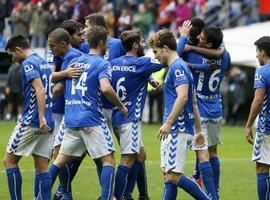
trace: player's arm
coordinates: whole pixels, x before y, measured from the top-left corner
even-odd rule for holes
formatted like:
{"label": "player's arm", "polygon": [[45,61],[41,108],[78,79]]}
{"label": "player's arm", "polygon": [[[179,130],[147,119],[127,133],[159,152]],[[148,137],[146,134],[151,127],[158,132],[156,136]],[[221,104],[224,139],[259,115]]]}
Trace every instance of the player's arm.
{"label": "player's arm", "polygon": [[46,121],[45,116],[46,99],[45,94],[45,90],[43,86],[42,82],[40,78],[34,78],[31,82],[32,86],[35,90],[37,103],[38,107],[38,114],[39,118],[40,128],[43,133],[47,133],[49,130],[49,128]]}
{"label": "player's arm", "polygon": [[52,78],[54,82],[56,82],[65,78],[76,78],[80,76],[82,72],[82,69],[80,68],[73,68],[74,64],[70,64],[65,70],[57,72],[52,72]]}
{"label": "player's arm", "polygon": [[100,87],[102,92],[108,100],[117,106],[121,112],[123,112],[126,118],[128,115],[128,111],[124,104],[121,101],[115,92],[112,86],[111,85],[110,80],[107,78],[102,78],[98,81],[100,82]]}
{"label": "player's arm", "polygon": [[245,133],[247,141],[251,144],[253,144],[253,138],[252,127],[255,120],[260,111],[261,111],[265,94],[265,89],[263,88],[257,88],[255,91],[254,98],[251,107],[247,123],[246,122]]}
{"label": "player's arm", "polygon": [[197,46],[189,45],[187,48],[190,50],[203,55],[210,58],[219,58],[224,54],[225,50],[225,48],[224,47],[220,47],[217,49],[212,49],[199,47]]}
{"label": "player's arm", "polygon": [[52,92],[53,96],[53,100],[54,100],[64,91],[65,85],[61,82],[59,82],[53,86],[53,91]]}
{"label": "player's arm", "polygon": [[181,37],[179,39],[177,46],[177,52],[179,56],[181,56],[185,48],[185,46],[188,42],[188,38],[190,31],[190,30],[192,27],[191,22],[188,20],[186,20],[182,25],[182,26],[177,29],[179,29],[179,33]]}
{"label": "player's arm", "polygon": [[172,110],[164,124],[163,124],[159,130],[158,137],[158,139],[163,140],[167,138],[170,131],[172,125],[175,120],[183,111],[185,105],[188,99],[188,91],[189,85],[187,84],[183,84],[176,87],[177,98],[175,100]]}

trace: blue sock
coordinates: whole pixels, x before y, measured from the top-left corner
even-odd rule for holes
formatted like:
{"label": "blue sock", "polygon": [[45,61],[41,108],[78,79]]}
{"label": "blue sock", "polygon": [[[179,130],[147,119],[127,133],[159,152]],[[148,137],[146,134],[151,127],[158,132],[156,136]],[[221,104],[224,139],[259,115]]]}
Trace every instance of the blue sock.
{"label": "blue sock", "polygon": [[39,192],[38,199],[50,200],[52,195],[51,189],[52,183],[51,177],[49,172],[44,172],[46,173],[39,173]]}
{"label": "blue sock", "polygon": [[164,183],[164,189],[163,196],[162,200],[175,200],[177,196],[177,193],[178,189],[176,185],[168,181]]}
{"label": "blue sock", "polygon": [[21,195],[22,179],[21,174],[19,168],[15,167],[17,168],[10,168],[6,170],[7,177],[8,181],[8,185],[10,194],[12,200],[14,199],[17,200],[21,200]]}
{"label": "blue sock", "polygon": [[127,183],[128,175],[130,171],[130,168],[127,167],[122,165],[119,165],[118,168],[116,175],[115,181],[114,196],[117,198],[115,199],[120,199],[122,198],[126,188]]}
{"label": "blue sock", "polygon": [[52,187],[54,183],[56,179],[56,178],[60,172],[62,170],[59,168],[54,164],[52,164],[49,169],[49,172],[51,176]]}
{"label": "blue sock", "polygon": [[139,172],[137,178],[137,185],[139,193],[140,196],[144,196],[148,194],[148,190],[147,181],[146,171],[145,162],[143,162],[142,168],[139,169]]}
{"label": "blue sock", "polygon": [[128,180],[126,188],[124,195],[124,197],[129,198],[133,197],[132,196],[132,195],[135,185],[138,175],[139,171],[143,166],[143,163],[142,163],[137,160],[136,159],[133,165],[130,170],[128,178]]}
{"label": "blue sock", "polygon": [[217,194],[213,178],[213,172],[211,166],[209,162],[204,162],[199,164],[199,168],[201,172],[202,176],[203,183],[206,189],[206,191],[210,199],[215,200],[217,200]]}
{"label": "blue sock", "polygon": [[218,197],[219,199],[219,188],[220,172],[220,162],[218,157],[211,157],[209,161],[210,161],[212,167],[214,180],[215,185]]}
{"label": "blue sock", "polygon": [[99,180],[99,181],[101,185],[101,179],[100,178],[102,171],[103,166],[102,162],[100,158],[96,159],[94,159],[95,165],[96,163],[96,168]]}
{"label": "blue sock", "polygon": [[[55,194],[57,197],[61,197],[63,193],[63,190],[60,184],[59,185],[55,193]],[[59,182],[60,182],[60,181],[59,180]]]}
{"label": "blue sock", "polygon": [[39,190],[39,178],[38,173],[39,172],[35,171],[34,178],[34,198],[35,200],[38,196]]}
{"label": "blue sock", "polygon": [[60,184],[59,187],[60,187],[62,191],[62,195],[67,194],[65,195],[71,194],[71,182],[70,169],[68,164],[67,163],[61,171],[58,177],[59,177]]}
{"label": "blue sock", "polygon": [[114,179],[114,168],[111,166],[105,166],[102,168],[102,172],[100,177],[101,183],[102,192],[101,193],[101,200],[106,200],[111,198],[112,194]]}
{"label": "blue sock", "polygon": [[205,194],[197,183],[183,175],[182,175],[179,181],[178,186],[183,189],[194,198],[200,200],[209,200],[209,199],[206,194]]}
{"label": "blue sock", "polygon": [[257,191],[259,199],[260,200],[269,200],[270,193],[269,189],[270,191],[269,180],[269,173],[259,173],[261,174],[257,174]]}
{"label": "blue sock", "polygon": [[194,172],[192,176],[195,180],[200,179],[200,177],[201,173],[200,175],[199,162],[198,157],[196,157],[195,168]]}

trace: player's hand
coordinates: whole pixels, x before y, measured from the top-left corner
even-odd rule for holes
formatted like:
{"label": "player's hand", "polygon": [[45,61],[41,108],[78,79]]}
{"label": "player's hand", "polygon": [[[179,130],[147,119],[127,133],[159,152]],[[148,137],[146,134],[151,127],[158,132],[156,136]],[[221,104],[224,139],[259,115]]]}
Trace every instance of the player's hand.
{"label": "player's hand", "polygon": [[192,47],[193,46],[186,44],[184,48],[184,52],[192,51]]}
{"label": "player's hand", "polygon": [[254,143],[252,129],[251,127],[246,127],[245,130],[245,135],[248,143],[249,143],[253,145]]}
{"label": "player's hand", "polygon": [[178,27],[180,35],[181,36],[188,37],[191,27],[192,29],[191,21],[189,20],[185,20],[187,21],[184,21],[181,27]]}
{"label": "player's hand", "polygon": [[45,117],[44,116],[39,118],[40,128],[41,132],[44,134],[48,133],[50,130],[50,129],[47,124]]}
{"label": "player's hand", "polygon": [[123,106],[118,109],[124,114],[125,118],[129,117],[128,116],[128,108],[127,110],[126,106],[123,105]]}
{"label": "player's hand", "polygon": [[196,133],[195,136],[195,144],[198,148],[202,148],[201,147],[205,146],[205,140],[204,136],[200,133]]}
{"label": "player's hand", "polygon": [[163,86],[157,81],[156,80],[152,80],[148,83],[157,91],[162,91],[163,90]]}
{"label": "player's hand", "polygon": [[161,127],[159,130],[157,138],[161,141],[162,140],[163,140],[167,139],[171,129],[171,125],[165,122]]}
{"label": "player's hand", "polygon": [[82,73],[83,69],[82,71],[82,68],[76,68],[78,67],[74,68],[74,64],[75,65],[73,62],[72,65],[71,63],[65,71],[66,71],[66,76],[69,78],[75,78],[79,77]]}

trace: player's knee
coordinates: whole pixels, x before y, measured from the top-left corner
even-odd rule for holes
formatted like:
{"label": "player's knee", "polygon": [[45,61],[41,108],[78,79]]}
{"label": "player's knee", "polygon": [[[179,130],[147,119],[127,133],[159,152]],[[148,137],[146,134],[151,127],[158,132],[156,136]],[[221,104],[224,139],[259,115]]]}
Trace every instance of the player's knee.
{"label": "player's knee", "polygon": [[137,158],[137,154],[124,154],[126,155],[122,155],[121,160],[121,165],[131,168],[134,163],[135,159]]}
{"label": "player's knee", "polygon": [[53,158],[56,159],[58,154],[59,154],[59,151],[60,147],[55,147],[53,150]]}
{"label": "player's knee", "polygon": [[177,185],[182,175],[181,173],[169,172],[170,173],[166,173],[165,177],[166,181],[168,181],[176,185]]}
{"label": "player's knee", "polygon": [[115,167],[115,162],[114,153],[112,153],[110,154],[105,156],[101,158],[103,165],[104,166],[110,166]]}
{"label": "player's knee", "polygon": [[217,146],[215,145],[213,146],[212,146],[208,148],[210,158],[211,157],[217,157]]}
{"label": "player's knee", "polygon": [[18,167],[18,162],[16,160],[9,156],[5,155],[4,160],[3,158],[3,163],[6,169],[7,168],[11,168]]}
{"label": "player's knee", "polygon": [[261,163],[256,162],[256,172],[257,174],[262,173],[269,173],[270,165],[268,165]]}
{"label": "player's knee", "polygon": [[199,150],[201,151],[197,151],[198,158],[200,163],[202,162],[206,162],[209,161],[209,154],[207,150]]}
{"label": "player's knee", "polygon": [[137,159],[138,161],[143,162],[146,160],[146,153],[143,147],[140,149],[140,152]]}

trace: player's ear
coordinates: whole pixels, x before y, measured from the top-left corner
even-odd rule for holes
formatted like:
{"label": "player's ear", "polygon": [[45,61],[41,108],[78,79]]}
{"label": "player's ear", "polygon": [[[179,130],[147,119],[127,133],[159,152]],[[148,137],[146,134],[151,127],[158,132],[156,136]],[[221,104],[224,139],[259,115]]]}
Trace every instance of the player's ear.
{"label": "player's ear", "polygon": [[22,49],[20,47],[16,47],[15,50],[16,53],[21,53]]}

